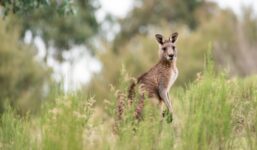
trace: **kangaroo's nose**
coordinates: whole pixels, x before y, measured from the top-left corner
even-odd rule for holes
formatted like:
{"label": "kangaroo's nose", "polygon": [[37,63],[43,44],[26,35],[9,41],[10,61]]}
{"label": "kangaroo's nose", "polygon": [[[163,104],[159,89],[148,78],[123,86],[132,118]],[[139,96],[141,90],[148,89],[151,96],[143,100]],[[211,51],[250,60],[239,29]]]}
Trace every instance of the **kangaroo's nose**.
{"label": "kangaroo's nose", "polygon": [[170,54],[169,57],[172,58],[174,57],[174,54]]}

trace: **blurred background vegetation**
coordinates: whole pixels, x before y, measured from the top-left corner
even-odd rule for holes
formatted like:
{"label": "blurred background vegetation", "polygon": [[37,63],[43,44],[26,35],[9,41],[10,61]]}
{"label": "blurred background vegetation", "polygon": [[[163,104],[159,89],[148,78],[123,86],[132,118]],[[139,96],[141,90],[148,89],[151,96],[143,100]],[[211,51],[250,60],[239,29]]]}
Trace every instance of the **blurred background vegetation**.
{"label": "blurred background vegetation", "polygon": [[[161,33],[168,37],[171,32],[177,31],[180,35],[177,45],[179,50],[178,63],[180,74],[175,86],[185,87],[189,83],[195,80],[197,73],[202,72],[206,50],[211,47],[217,70],[226,70],[232,76],[249,76],[257,72],[257,29],[257,18],[252,6],[242,6],[241,15],[237,15],[232,10],[220,8],[215,2],[203,0],[167,0],[163,1],[151,0],[135,0],[129,12],[123,17],[118,17],[108,13],[100,22],[96,15],[101,8],[101,3],[96,0],[26,0],[12,1],[0,1],[0,38],[0,111],[4,112],[5,103],[9,103],[22,114],[29,111],[36,112],[43,99],[48,99],[55,84],[63,86],[63,75],[59,81],[54,78],[54,69],[50,62],[56,62],[57,66],[66,63],[76,65],[76,61],[86,54],[97,59],[102,65],[100,72],[93,74],[92,78],[80,88],[83,92],[96,97],[97,103],[101,105],[104,99],[110,97],[109,90],[111,84],[115,86],[119,83],[118,78],[123,64],[131,76],[136,77],[153,65],[158,60],[157,47],[154,37],[154,33]],[[84,48],[77,56],[71,57],[77,46]],[[43,52],[35,41],[38,37],[43,41]],[[39,58],[38,53],[44,53]],[[87,70],[86,66],[80,68]],[[28,36],[31,40],[26,40]]]}
{"label": "blurred background vegetation", "polygon": [[190,1],[186,0],[168,0],[166,1],[144,0],[142,1],[135,1],[135,5],[125,18],[118,19],[120,29],[111,42],[102,41],[105,51],[97,55],[103,66],[102,72],[95,76],[87,87],[88,90],[94,91],[97,97],[100,101],[108,95],[108,85],[111,84],[117,85],[119,81],[117,79],[122,65],[125,65],[131,76],[138,76],[157,61],[158,57],[157,52],[157,45],[154,38],[154,33],[163,33],[167,37],[171,32],[175,31],[179,32],[179,39],[177,43],[178,50],[178,65],[180,74],[175,86],[185,86],[196,78],[196,74],[202,71],[204,62],[204,55],[209,46],[211,47],[217,70],[226,70],[232,76],[246,76],[256,74],[257,70],[256,61],[253,59],[257,56],[256,41],[257,19],[251,6],[246,6],[242,7],[242,15],[238,16],[232,10],[219,8],[215,2],[194,0]]}
{"label": "blurred background vegetation", "polygon": [[[252,5],[242,5],[239,13],[229,9],[221,8],[217,0],[131,0],[131,6],[127,12],[120,16],[103,11],[103,4],[114,2],[108,6],[123,7],[118,5],[126,2],[119,0],[0,0],[0,149],[47,149],[165,149],[253,149],[257,149],[257,76],[257,7]],[[144,112],[144,120],[140,122],[134,119],[134,109],[137,104],[137,99],[131,108],[125,109],[123,119],[117,121],[117,98],[126,105],[126,93],[132,77],[136,77],[146,71],[158,61],[158,47],[154,35],[159,32],[167,37],[174,31],[179,32],[179,39],[177,43],[179,76],[170,94],[174,103],[174,121],[170,124],[160,120],[159,110],[146,101]],[[232,1],[239,4],[239,0]]]}

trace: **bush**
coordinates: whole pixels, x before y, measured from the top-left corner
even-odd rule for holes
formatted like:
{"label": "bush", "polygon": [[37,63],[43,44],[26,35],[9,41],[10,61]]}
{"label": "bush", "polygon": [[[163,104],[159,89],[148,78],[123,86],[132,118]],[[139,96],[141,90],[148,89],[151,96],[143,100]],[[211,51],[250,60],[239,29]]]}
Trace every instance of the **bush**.
{"label": "bush", "polygon": [[28,111],[35,112],[39,108],[41,101],[46,94],[44,90],[49,79],[49,73],[48,68],[36,61],[33,55],[33,48],[24,44],[18,40],[19,33],[16,28],[9,28],[8,23],[4,23],[3,21],[0,21],[0,75],[0,100],[0,114],[5,110],[4,103],[8,103],[22,114],[26,114]]}

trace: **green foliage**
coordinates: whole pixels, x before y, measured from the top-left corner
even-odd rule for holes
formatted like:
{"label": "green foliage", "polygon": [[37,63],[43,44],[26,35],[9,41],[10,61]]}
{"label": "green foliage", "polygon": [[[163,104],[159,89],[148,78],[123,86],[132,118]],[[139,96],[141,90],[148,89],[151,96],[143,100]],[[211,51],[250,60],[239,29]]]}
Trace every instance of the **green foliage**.
{"label": "green foliage", "polygon": [[[31,12],[33,9],[37,9],[41,7],[47,8],[48,7],[52,7],[53,3],[56,3],[56,1],[46,0],[20,0],[16,1],[8,0],[4,0],[0,2],[0,5],[5,9],[3,9],[5,16],[6,14],[7,16],[10,11],[14,13],[18,13],[22,14]],[[60,3],[58,7],[55,7],[55,10],[59,11],[62,14],[66,14],[72,11],[71,4],[70,0],[63,0],[58,3]]]}
{"label": "green foliage", "polygon": [[[125,92],[127,88],[127,74],[123,68],[119,86],[116,88],[112,87],[111,90],[113,97],[105,101],[105,109],[101,111],[94,103],[94,99],[85,97],[78,93],[60,94],[53,97],[54,101],[50,104],[45,103],[41,113],[33,118],[18,118],[13,112],[10,107],[1,117],[0,132],[0,146],[4,149],[17,149],[21,144],[23,148],[47,149],[119,149],[204,149],[208,150],[213,149],[257,149],[256,133],[257,121],[256,117],[257,113],[257,77],[255,76],[244,79],[229,79],[225,73],[213,74],[213,70],[207,70],[185,89],[180,88],[172,89],[171,95],[174,107],[174,121],[170,124],[161,120],[159,109],[149,101],[145,99],[145,106],[143,109],[143,120],[139,121],[135,120],[134,113],[137,103],[135,98],[134,106],[128,107],[124,110],[123,119],[118,122],[118,132],[114,132],[114,125],[117,124],[116,111],[117,101],[116,97]],[[210,62],[206,68],[213,68]]]}
{"label": "green foliage", "polygon": [[216,9],[216,7],[213,3],[201,0],[167,0],[163,1],[153,0],[143,0],[135,2],[136,7],[133,8],[126,18],[120,20],[121,30],[116,37],[114,41],[114,52],[121,52],[119,48],[123,46],[129,40],[137,36],[137,34],[143,34],[152,33],[148,31],[150,31],[154,28],[162,29],[163,24],[169,24],[169,28],[173,28],[180,25],[185,26],[193,30],[197,28],[202,20],[204,20],[212,15],[211,11],[207,11],[212,9]]}
{"label": "green foliage", "polygon": [[[77,1],[63,0],[59,1],[53,0],[46,1],[45,6],[40,4],[45,2],[45,0],[31,0],[27,1],[18,1],[21,3],[17,3],[13,1],[8,1],[5,3],[12,3],[7,6],[13,7],[11,5],[19,5],[20,12],[13,15],[6,16],[6,18],[10,18],[14,21],[11,23],[19,25],[21,29],[21,33],[20,38],[24,38],[25,32],[30,30],[35,38],[35,36],[40,36],[43,40],[46,45],[46,51],[45,62],[47,62],[47,57],[52,56],[60,61],[64,61],[63,52],[71,49],[77,45],[85,45],[90,52],[94,52],[93,43],[92,45],[91,39],[97,34],[99,29],[99,25],[96,19],[95,12],[100,7],[98,1],[88,0],[75,0]],[[30,5],[39,5],[34,9],[27,10]],[[5,9],[10,8],[6,6]],[[50,50],[50,48],[53,49],[55,50]]]}
{"label": "green foliage", "polygon": [[74,1],[73,5],[76,9],[73,15],[61,15],[57,13],[55,8],[59,5],[53,2],[52,7],[41,8],[32,11],[28,14],[23,14],[19,15],[22,26],[22,32],[24,33],[28,30],[32,31],[34,36],[39,35],[44,41],[46,45],[47,51],[47,55],[49,48],[55,48],[54,55],[56,59],[61,61],[64,59],[62,54],[62,52],[70,50],[73,46],[77,45],[81,45],[85,44],[89,50],[93,51],[91,41],[89,40],[97,34],[99,27],[95,15],[95,10],[99,7],[97,1],[87,0],[77,0],[79,1]]}
{"label": "green foliage", "polygon": [[13,150],[18,150],[22,147],[24,149],[29,149],[30,147],[29,127],[28,121],[27,118],[19,118],[16,114],[11,108],[10,106],[7,106],[7,109],[3,115],[1,115],[0,122],[0,127],[1,125],[0,132],[0,149]]}
{"label": "green foliage", "polygon": [[90,127],[88,123],[93,110],[92,107],[94,103],[94,99],[88,99],[76,94],[72,95],[63,96],[56,98],[54,104],[46,105],[42,111],[43,112],[39,126],[42,127],[43,132],[41,133],[42,139],[42,144],[39,148],[42,146],[43,149],[57,149],[61,150],[64,149],[82,149],[85,145],[83,137],[87,135],[84,135],[84,130]]}
{"label": "green foliage", "polygon": [[252,47],[256,46],[256,42],[255,42],[257,38],[257,20],[255,15],[254,14],[254,8],[250,6],[246,7],[243,8],[243,13],[242,28],[244,31],[246,40]]}
{"label": "green foliage", "polygon": [[[48,85],[48,72],[46,67],[37,62],[33,56],[34,48],[23,44],[19,37],[23,37],[18,28],[24,33],[28,30],[32,31],[34,36],[38,35],[43,38],[48,49],[53,47],[58,50],[53,53],[59,61],[63,59],[63,51],[71,48],[75,45],[84,44],[90,47],[91,40],[99,30],[95,15],[99,3],[92,0],[79,0],[74,2],[73,6],[77,8],[73,15],[65,15],[70,9],[70,1],[65,1],[63,6],[52,0],[51,7],[41,1],[0,1],[1,5],[5,2],[4,8],[8,11],[19,11],[14,16],[10,16],[12,24],[0,22],[0,103],[2,114],[0,118],[0,149],[66,149],[209,149],[257,149],[257,118],[257,77],[237,78],[230,78],[227,73],[218,73],[217,68],[224,68],[228,63],[231,68],[230,73],[244,75],[256,72],[255,57],[256,37],[256,17],[252,16],[252,10],[245,9],[243,17],[239,21],[232,12],[227,10],[221,10],[211,3],[197,0],[153,1],[149,0],[139,1],[136,6],[127,17],[121,20],[121,30],[112,44],[101,41],[106,51],[98,55],[103,65],[103,69],[100,75],[96,76],[87,88],[87,92],[91,92],[97,96],[90,98],[79,93],[66,93],[60,92],[59,85],[52,87]],[[158,32],[165,33],[166,38],[173,31],[179,32],[179,39],[177,44],[179,77],[170,94],[174,107],[174,116],[167,116],[162,120],[158,107],[146,99],[143,111],[143,119],[139,121],[135,119],[135,111],[140,99],[137,97],[134,101],[133,105],[129,107],[127,99],[127,89],[131,80],[130,76],[137,76],[146,71],[158,61],[157,45],[153,35]],[[123,99],[124,111],[121,121],[117,119],[117,107],[119,98]],[[51,103],[45,103],[38,114],[31,116],[25,113],[29,110],[33,112],[37,110],[42,99],[50,99]],[[203,57],[207,49],[213,49],[215,63]],[[44,85],[51,90],[48,94],[44,89]],[[22,113],[23,118],[16,114],[17,110]],[[124,65],[131,74],[127,74]]]}
{"label": "green foliage", "polygon": [[[95,76],[93,80],[90,84],[87,89],[94,91],[97,98],[100,102],[110,94],[106,90],[109,84],[113,84],[115,87],[118,83],[119,70],[121,64],[125,64],[130,75],[130,76],[137,77],[144,73],[158,61],[158,46],[154,36],[157,33],[161,33],[168,37],[172,32],[177,31],[179,34],[176,45],[178,52],[177,63],[179,74],[174,86],[183,86],[183,87],[194,80],[203,70],[204,66],[204,55],[207,49],[212,49],[213,58],[215,64],[214,69],[221,71],[226,70],[230,75],[237,76],[245,76],[257,73],[255,60],[256,54],[256,44],[252,41],[256,41],[255,37],[255,32],[257,28],[256,19],[251,11],[247,11],[245,16],[239,20],[234,13],[228,10],[216,10],[216,14],[205,20],[204,19],[199,23],[198,28],[192,31],[185,25],[173,26],[164,20],[159,26],[151,26],[148,31],[150,33],[146,35],[140,33],[136,33],[134,37],[126,40],[125,44],[118,48],[119,53],[116,53],[112,47],[112,43],[104,43],[106,51],[98,55],[103,65],[102,71],[99,75]],[[211,47],[209,45],[211,42]]]}
{"label": "green foliage", "polygon": [[34,49],[31,47],[27,46],[18,40],[18,33],[17,28],[10,28],[7,24],[0,21],[0,74],[0,111],[3,112],[4,110],[4,103],[7,101],[21,113],[25,113],[29,110],[33,111],[37,110],[40,103],[44,95],[43,87],[49,79],[49,73],[48,69],[35,60],[33,55]]}
{"label": "green foliage", "polygon": [[87,137],[87,129],[92,128],[88,122],[92,115],[94,100],[92,99],[88,99],[80,95],[71,94],[69,95],[60,95],[54,99],[53,103],[49,103],[44,105],[42,109],[40,118],[28,118],[26,117],[22,118],[16,115],[16,113],[10,107],[5,111],[1,117],[0,128],[0,148],[3,149],[31,149],[61,149],[59,150],[68,149],[81,149],[86,146],[88,141],[84,141]]}

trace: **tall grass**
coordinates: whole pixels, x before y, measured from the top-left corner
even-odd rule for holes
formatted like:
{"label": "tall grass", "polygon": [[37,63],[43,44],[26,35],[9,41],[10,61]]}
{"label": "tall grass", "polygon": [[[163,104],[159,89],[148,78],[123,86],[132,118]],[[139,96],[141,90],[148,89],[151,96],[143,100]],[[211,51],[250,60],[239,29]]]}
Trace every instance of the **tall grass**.
{"label": "tall grass", "polygon": [[[249,77],[245,79],[235,78],[231,79],[224,73],[214,73],[210,65],[198,78],[185,89],[181,88],[172,89],[170,94],[174,107],[174,119],[172,123],[167,122],[161,118],[159,108],[152,104],[149,100],[145,100],[145,106],[143,109],[143,119],[139,121],[135,119],[134,114],[138,101],[137,97],[132,106],[128,107],[126,95],[129,79],[124,69],[119,80],[120,84],[118,87],[111,86],[112,97],[103,100],[104,108],[100,108],[94,104],[94,98],[86,97],[79,93],[60,94],[53,94],[54,103],[45,103],[40,112],[37,116],[20,117],[16,115],[15,111],[10,108],[0,116],[0,149],[14,150],[29,149],[57,150],[96,149],[180,149],[186,150],[191,149],[248,149],[257,150],[257,77]],[[117,97],[122,97],[124,110],[122,119],[117,120]]]}

